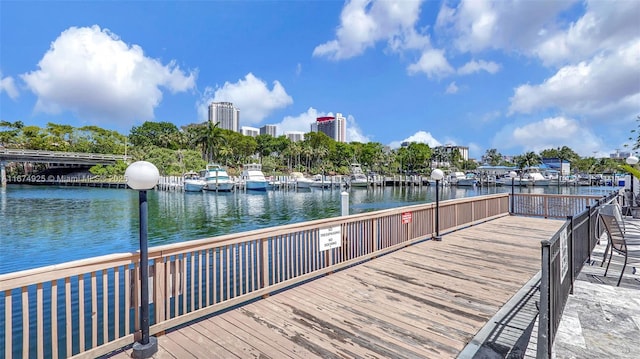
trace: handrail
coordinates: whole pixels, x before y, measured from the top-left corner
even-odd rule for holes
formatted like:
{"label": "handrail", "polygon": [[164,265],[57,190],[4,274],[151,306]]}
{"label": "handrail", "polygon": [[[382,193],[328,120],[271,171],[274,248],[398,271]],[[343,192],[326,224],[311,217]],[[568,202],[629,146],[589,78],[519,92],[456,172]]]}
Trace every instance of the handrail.
{"label": "handrail", "polygon": [[592,205],[602,196],[588,195],[569,195],[547,194],[531,194],[517,193],[513,195],[511,214],[527,216],[535,216],[547,218],[559,218],[563,219],[573,215],[583,210],[587,206]]}
{"label": "handrail", "polygon": [[569,216],[563,226],[556,232],[552,238],[541,242],[542,257],[541,264],[540,304],[539,312],[537,350],[537,358],[545,359],[550,358],[554,340],[569,294],[573,292],[573,285],[585,262],[590,261],[591,254],[602,232],[597,223],[599,207],[615,199],[618,193],[614,192],[605,197],[600,197],[593,205],[585,206],[584,210]]}
{"label": "handrail", "polygon": [[[151,315],[151,335],[198,318],[330,272],[368,260],[434,236],[435,205],[430,203],[380,211],[292,224],[149,248]],[[5,357],[38,356],[51,353],[53,357],[96,357],[132,343],[139,328],[139,257],[137,253],[120,253],[19,272],[0,275],[0,305],[4,306],[5,317],[0,319],[0,327],[5,329]],[[509,198],[507,193],[439,202],[441,232],[449,231],[508,214]],[[328,228],[338,232],[339,246],[324,251],[320,244],[320,232]],[[35,328],[28,325],[35,320]]]}

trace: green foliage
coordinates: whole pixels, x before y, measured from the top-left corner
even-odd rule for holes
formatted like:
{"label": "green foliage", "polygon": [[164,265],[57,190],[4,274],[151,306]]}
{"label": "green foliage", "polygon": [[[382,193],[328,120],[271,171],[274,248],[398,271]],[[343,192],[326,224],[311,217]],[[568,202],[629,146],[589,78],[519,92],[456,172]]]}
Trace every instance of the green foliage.
{"label": "green foliage", "polygon": [[503,156],[494,148],[490,149],[488,149],[485,153],[484,157],[490,166],[498,166],[503,160]]}
{"label": "green foliage", "polygon": [[522,155],[518,156],[517,155],[514,159],[517,167],[522,170],[528,167],[533,167],[538,165],[542,163],[541,158],[539,155],[534,152],[530,151]]}
{"label": "green foliage", "polygon": [[182,144],[185,142],[182,136],[184,136],[174,124],[169,122],[156,122],[146,121],[140,126],[133,126],[130,132],[129,139],[134,146],[154,146],[176,150],[183,147]]}

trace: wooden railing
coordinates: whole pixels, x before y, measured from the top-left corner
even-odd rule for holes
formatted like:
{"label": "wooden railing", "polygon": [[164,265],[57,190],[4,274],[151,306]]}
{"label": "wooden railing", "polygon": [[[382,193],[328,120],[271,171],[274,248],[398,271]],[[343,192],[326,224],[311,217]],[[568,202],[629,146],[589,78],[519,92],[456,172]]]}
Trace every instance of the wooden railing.
{"label": "wooden railing", "polygon": [[[173,327],[324,274],[361,262],[433,236],[434,232],[435,204],[425,204],[294,224],[150,248],[149,257],[151,312],[151,335],[156,334]],[[77,261],[25,271],[0,275],[0,307],[5,357],[95,357],[133,343],[139,334],[139,257],[137,253],[123,253]],[[440,202],[440,231],[445,232],[508,214],[509,198],[507,193]],[[330,233],[341,242],[338,247],[324,250],[325,240],[321,235]]]}
{"label": "wooden railing", "polygon": [[588,206],[593,206],[597,200],[603,196],[589,195],[573,195],[539,194],[516,194],[511,198],[512,204],[511,213],[516,215],[531,216],[535,216],[547,218],[560,218],[565,219],[583,211]]}

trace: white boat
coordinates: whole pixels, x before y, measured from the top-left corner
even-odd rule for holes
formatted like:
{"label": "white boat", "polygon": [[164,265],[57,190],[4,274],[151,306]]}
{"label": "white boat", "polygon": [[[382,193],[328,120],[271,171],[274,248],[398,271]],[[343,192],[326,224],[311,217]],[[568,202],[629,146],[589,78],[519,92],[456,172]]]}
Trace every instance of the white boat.
{"label": "white boat", "polygon": [[304,175],[300,172],[292,172],[291,175],[294,183],[295,181],[295,186],[298,188],[310,188],[313,181],[314,180],[304,177]]}
{"label": "white boat", "polygon": [[261,169],[261,164],[251,163],[253,164],[247,164],[243,166],[243,170],[241,176],[241,181],[243,181],[246,189],[249,190],[254,190],[265,191],[270,186],[264,175]]}
{"label": "white boat", "polygon": [[464,172],[454,171],[456,172],[451,172],[446,178],[446,182],[451,185],[458,185],[458,182],[467,178]]}
{"label": "white boat", "polygon": [[212,164],[207,165],[205,173],[206,189],[210,191],[231,191],[234,187],[234,183],[229,176],[226,170],[221,166],[217,164]]}
{"label": "white boat", "polygon": [[183,175],[183,187],[185,192],[200,192],[204,189],[206,185],[206,181],[201,178],[198,173],[194,172],[188,172]]}
{"label": "white boat", "polygon": [[316,188],[330,188],[331,184],[333,184],[329,181],[325,180],[323,175],[314,175],[310,184],[311,187]]}
{"label": "white boat", "polygon": [[363,172],[360,166],[360,164],[356,163],[352,163],[350,166],[351,169],[349,179],[349,185],[352,187],[368,187],[369,183],[367,176]]}
{"label": "white boat", "polygon": [[507,174],[505,177],[498,179],[498,182],[506,186],[514,185],[515,186],[549,186],[551,181],[551,180],[545,177],[536,169],[527,169],[525,173],[521,176],[516,176],[512,178]]}
{"label": "white boat", "polygon": [[475,186],[479,183],[478,179],[474,173],[467,173],[464,178],[457,179],[457,181],[456,185],[459,186]]}
{"label": "white boat", "polygon": [[[542,175],[538,170],[534,168],[529,168],[523,177],[521,183],[521,185],[546,186],[549,186],[550,180]],[[523,180],[524,182],[526,184],[523,184]]]}

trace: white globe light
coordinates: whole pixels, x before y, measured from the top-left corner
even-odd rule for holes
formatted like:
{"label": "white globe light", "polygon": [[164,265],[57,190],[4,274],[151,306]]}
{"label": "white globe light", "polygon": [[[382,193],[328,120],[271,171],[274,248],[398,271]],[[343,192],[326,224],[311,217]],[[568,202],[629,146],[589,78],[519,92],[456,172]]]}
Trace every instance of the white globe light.
{"label": "white globe light", "polygon": [[434,180],[442,180],[444,176],[444,175],[443,171],[439,169],[434,169],[431,174],[431,178]]}
{"label": "white globe light", "polygon": [[513,178],[517,176],[517,173],[514,171],[510,171],[509,174],[510,177]]}
{"label": "white globe light", "polygon": [[632,155],[626,158],[626,163],[630,165],[634,165],[638,163],[639,161],[638,157]]}
{"label": "white globe light", "polygon": [[156,166],[149,162],[145,161],[137,161],[128,166],[125,172],[125,181],[133,190],[146,190],[154,188],[158,182],[159,176],[159,172]]}

